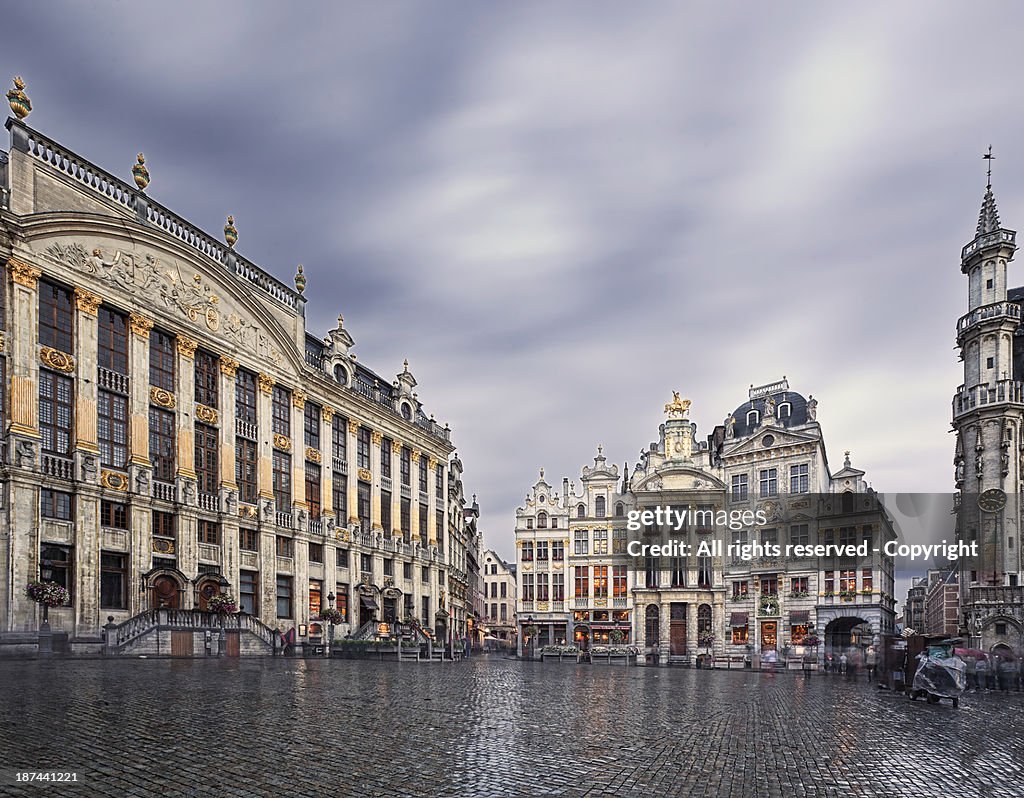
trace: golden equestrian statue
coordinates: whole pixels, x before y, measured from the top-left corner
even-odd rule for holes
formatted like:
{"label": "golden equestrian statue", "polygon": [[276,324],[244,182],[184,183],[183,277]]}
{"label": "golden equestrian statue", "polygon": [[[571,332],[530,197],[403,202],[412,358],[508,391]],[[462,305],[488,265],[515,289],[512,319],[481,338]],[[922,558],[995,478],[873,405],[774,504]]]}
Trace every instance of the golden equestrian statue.
{"label": "golden equestrian statue", "polygon": [[673,401],[665,405],[665,413],[671,418],[685,418],[691,404],[691,400],[687,399],[681,399],[679,391],[673,391]]}

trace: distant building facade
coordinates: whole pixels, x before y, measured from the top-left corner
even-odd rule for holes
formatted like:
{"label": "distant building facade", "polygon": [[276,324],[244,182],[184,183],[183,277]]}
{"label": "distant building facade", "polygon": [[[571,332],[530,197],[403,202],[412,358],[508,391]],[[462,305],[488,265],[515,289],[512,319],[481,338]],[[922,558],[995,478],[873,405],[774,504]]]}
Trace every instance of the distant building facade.
{"label": "distant building facade", "polygon": [[483,554],[482,579],[484,588],[483,604],[484,610],[483,618],[484,648],[515,648],[518,629],[516,621],[516,567],[502,560],[494,550],[488,550]]}
{"label": "distant building facade", "polygon": [[[783,381],[750,389],[748,399],[698,444],[695,425],[688,419],[689,401],[677,397],[665,408],[668,418],[631,473],[608,465],[600,448],[592,466],[583,469],[579,491],[566,480],[556,496],[542,474],[517,512],[516,531],[520,583],[519,624],[536,629],[537,647],[569,640],[584,648],[595,642],[607,642],[615,629],[650,662],[663,664],[690,660],[695,654],[740,655],[799,646],[806,637],[817,637],[823,650],[839,650],[854,644],[868,644],[894,631],[893,561],[875,550],[895,536],[890,521],[875,495],[847,457],[841,470],[830,470],[813,397],[806,399]],[[628,515],[660,507],[761,512],[767,523],[729,532],[729,544],[869,544],[867,558],[794,558],[709,554],[634,560],[626,555],[627,541],[642,535],[653,543],[669,537],[690,542],[694,552],[717,531],[701,521],[675,532],[648,526],[642,533],[627,532]]]}
{"label": "distant building facade", "polygon": [[959,630],[959,594],[958,573],[956,569],[947,570],[929,570],[926,579],[926,594],[924,602],[924,634],[935,636],[956,637]]}

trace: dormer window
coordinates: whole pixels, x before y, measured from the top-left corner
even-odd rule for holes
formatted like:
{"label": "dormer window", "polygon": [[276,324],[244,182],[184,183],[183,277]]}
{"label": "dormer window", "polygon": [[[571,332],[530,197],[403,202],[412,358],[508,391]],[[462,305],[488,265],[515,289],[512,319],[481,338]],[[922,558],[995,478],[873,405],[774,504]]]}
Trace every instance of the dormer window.
{"label": "dormer window", "polygon": [[402,406],[401,411],[403,418],[407,421],[412,421],[412,411],[411,406],[407,403],[403,403]]}
{"label": "dormer window", "polygon": [[537,517],[538,528],[542,529],[546,529],[548,526],[548,515],[544,512],[540,512]]}
{"label": "dormer window", "polygon": [[746,424],[749,428],[755,426],[759,423],[760,415],[759,411],[755,410],[751,410],[747,413],[746,420]]}
{"label": "dormer window", "polygon": [[602,518],[606,516],[606,500],[604,496],[598,496],[595,500],[595,517]]}
{"label": "dormer window", "polygon": [[586,509],[584,504],[580,503],[577,507],[577,518],[586,518]]}
{"label": "dormer window", "polygon": [[534,527],[534,520],[531,518],[527,518],[526,521],[526,528],[529,529],[533,529]]}
{"label": "dormer window", "polygon": [[780,420],[782,419],[789,418],[792,414],[792,408],[790,403],[786,402],[778,405],[777,415]]}
{"label": "dormer window", "polygon": [[615,504],[615,517],[624,517],[624,507],[623,503],[619,502]]}
{"label": "dormer window", "polygon": [[342,385],[347,385],[348,381],[348,373],[342,365],[339,364],[334,367],[334,377],[337,382]]}

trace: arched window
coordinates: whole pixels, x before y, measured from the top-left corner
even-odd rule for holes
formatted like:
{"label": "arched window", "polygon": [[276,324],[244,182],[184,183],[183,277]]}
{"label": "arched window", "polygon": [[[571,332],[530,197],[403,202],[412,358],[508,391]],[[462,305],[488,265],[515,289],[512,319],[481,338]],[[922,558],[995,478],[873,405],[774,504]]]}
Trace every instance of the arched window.
{"label": "arched window", "polygon": [[698,609],[698,635],[710,634],[712,631],[712,609],[710,605],[706,604],[701,604]]}
{"label": "arched window", "polygon": [[348,373],[342,365],[339,364],[334,367],[334,376],[336,381],[340,384],[347,385],[348,381]]}
{"label": "arched window", "polygon": [[586,518],[586,509],[584,504],[580,503],[577,507],[577,518]]}
{"label": "arched window", "polygon": [[746,419],[746,423],[748,427],[752,427],[757,425],[759,421],[759,412],[756,410],[750,410],[747,414]]}
{"label": "arched window", "polygon": [[606,516],[606,500],[604,496],[597,496],[595,500],[595,517],[602,518]]}
{"label": "arched window", "polygon": [[411,407],[407,402],[402,404],[401,412],[404,419],[408,421],[412,419],[412,411]]}
{"label": "arched window", "polygon": [[854,493],[850,491],[847,491],[842,494],[841,501],[841,512],[846,513],[852,513],[855,508],[855,498]]}
{"label": "arched window", "polygon": [[659,606],[655,604],[651,604],[646,608],[645,615],[645,644],[648,646],[655,646],[659,645],[659,632],[660,610]]}
{"label": "arched window", "polygon": [[792,414],[791,410],[792,410],[790,403],[786,402],[778,405],[777,415],[780,420],[782,419],[789,418]]}
{"label": "arched window", "polygon": [[544,512],[540,512],[537,517],[537,522],[538,528],[542,529],[546,529],[548,526],[548,515]]}
{"label": "arched window", "polygon": [[624,507],[623,503],[619,502],[615,504],[615,517],[624,517]]}

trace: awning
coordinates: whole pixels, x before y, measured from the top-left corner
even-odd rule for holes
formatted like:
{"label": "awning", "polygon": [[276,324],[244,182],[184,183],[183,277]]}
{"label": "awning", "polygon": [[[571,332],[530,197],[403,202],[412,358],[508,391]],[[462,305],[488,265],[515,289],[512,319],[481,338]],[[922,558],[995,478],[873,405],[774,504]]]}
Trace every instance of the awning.
{"label": "awning", "polygon": [[373,596],[365,594],[361,594],[360,598],[362,606],[370,610],[376,610],[378,606]]}
{"label": "awning", "polygon": [[809,611],[791,611],[790,616],[790,625],[807,625],[809,622]]}
{"label": "awning", "polygon": [[748,613],[744,612],[732,612],[730,618],[730,626],[734,628],[744,627],[748,625]]}

